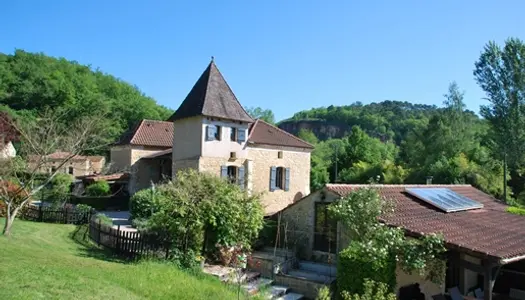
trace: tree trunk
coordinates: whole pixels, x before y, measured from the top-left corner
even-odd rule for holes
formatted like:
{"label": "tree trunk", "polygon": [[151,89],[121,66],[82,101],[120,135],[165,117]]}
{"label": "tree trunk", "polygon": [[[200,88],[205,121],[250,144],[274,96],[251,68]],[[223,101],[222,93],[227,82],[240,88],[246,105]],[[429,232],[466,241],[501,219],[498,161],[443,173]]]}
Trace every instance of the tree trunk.
{"label": "tree trunk", "polygon": [[3,231],[3,235],[9,236],[10,234],[11,228],[14,221],[14,219],[16,215],[12,215],[10,216],[5,218],[5,222]]}

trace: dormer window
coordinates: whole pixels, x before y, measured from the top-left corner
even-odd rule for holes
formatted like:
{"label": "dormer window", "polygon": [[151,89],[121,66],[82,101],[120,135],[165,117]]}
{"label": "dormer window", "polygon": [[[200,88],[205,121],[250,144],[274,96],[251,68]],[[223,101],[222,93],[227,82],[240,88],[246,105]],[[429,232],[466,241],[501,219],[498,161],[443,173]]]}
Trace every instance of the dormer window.
{"label": "dormer window", "polygon": [[221,139],[221,126],[213,125],[209,125],[207,126],[206,127],[206,141],[211,141],[216,140],[220,141]]}

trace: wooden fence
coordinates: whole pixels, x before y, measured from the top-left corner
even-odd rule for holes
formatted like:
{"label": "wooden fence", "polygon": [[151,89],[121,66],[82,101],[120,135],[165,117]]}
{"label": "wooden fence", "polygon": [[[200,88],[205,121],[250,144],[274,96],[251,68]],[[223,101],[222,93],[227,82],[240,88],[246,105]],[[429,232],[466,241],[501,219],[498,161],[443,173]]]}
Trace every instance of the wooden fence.
{"label": "wooden fence", "polygon": [[72,208],[55,208],[39,206],[30,205],[24,209],[23,218],[27,220],[39,222],[55,223],[70,224],[80,225],[89,223],[89,220],[96,214],[96,210],[84,211],[79,211]]}
{"label": "wooden fence", "polygon": [[171,243],[163,240],[154,235],[149,235],[141,234],[136,231],[131,231],[125,230],[119,226],[121,225],[111,227],[102,223],[100,219],[92,218],[89,224],[89,237],[100,246],[111,250],[117,254],[130,258],[149,257],[163,258],[168,259],[170,254]]}

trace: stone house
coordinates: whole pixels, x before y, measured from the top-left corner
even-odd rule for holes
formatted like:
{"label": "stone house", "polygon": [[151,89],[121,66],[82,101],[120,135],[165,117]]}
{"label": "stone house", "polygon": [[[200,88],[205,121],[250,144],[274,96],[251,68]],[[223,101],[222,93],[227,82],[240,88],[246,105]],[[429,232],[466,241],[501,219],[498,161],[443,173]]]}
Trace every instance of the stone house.
{"label": "stone house", "polygon": [[[380,221],[388,225],[403,228],[408,237],[419,237],[424,234],[439,233],[443,235],[446,247],[447,270],[444,284],[440,285],[431,282],[416,274],[406,274],[398,267],[397,274],[397,290],[418,284],[427,299],[432,299],[433,295],[447,292],[449,288],[458,287],[463,296],[478,288],[484,291],[484,299],[492,299],[492,292],[505,295],[525,293],[525,217],[508,213],[505,204],[469,185],[375,185],[381,195],[385,200],[394,202],[394,213],[381,217]],[[300,259],[324,263],[337,261],[337,254],[347,246],[350,240],[342,225],[329,219],[326,206],[355,190],[370,185],[327,184],[324,188],[309,195],[280,211],[281,221],[288,226],[287,238],[289,244],[295,244]],[[459,209],[450,209],[456,205]]]}
{"label": "stone house", "polygon": [[75,177],[79,177],[88,175],[99,174],[102,172],[105,164],[105,156],[88,156],[76,155],[71,158],[67,163],[61,166],[62,162],[73,154],[59,151],[43,157],[36,156],[34,155],[29,158],[29,167],[32,169],[39,165],[38,171],[42,173],[51,173],[60,168],[58,171],[62,173],[69,174]]}
{"label": "stone house", "polygon": [[310,154],[313,149],[312,145],[264,121],[252,119],[243,108],[213,61],[212,60],[174,114],[166,121],[141,120],[137,126],[124,134],[121,138],[111,149],[111,164],[115,170],[129,170],[130,174],[129,190],[131,194],[141,189],[148,188],[153,183],[176,176],[178,171],[188,168],[192,168],[202,172],[209,172],[228,179],[245,189],[250,193],[261,193],[263,205],[267,214],[272,214],[310,193]]}

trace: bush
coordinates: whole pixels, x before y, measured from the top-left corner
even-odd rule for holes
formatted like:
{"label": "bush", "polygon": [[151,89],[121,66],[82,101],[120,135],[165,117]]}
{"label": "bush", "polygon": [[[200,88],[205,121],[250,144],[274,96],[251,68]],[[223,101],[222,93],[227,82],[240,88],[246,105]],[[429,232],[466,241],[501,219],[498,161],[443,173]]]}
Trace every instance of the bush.
{"label": "bush", "polygon": [[329,287],[327,287],[325,286],[318,291],[318,296],[317,294],[316,300],[331,300],[331,295]]}
{"label": "bush", "polygon": [[104,210],[129,210],[129,196],[121,196],[99,197],[82,197],[72,196],[70,199],[71,203],[74,204],[81,205],[79,204],[87,205],[99,211]]}
{"label": "bush", "polygon": [[382,259],[377,257],[375,258],[368,255],[361,243],[351,242],[348,248],[340,252],[338,259],[337,274],[337,285],[339,291],[346,291],[352,294],[363,294],[365,291],[365,279],[369,279],[378,282],[385,283],[389,291],[393,291],[396,284],[396,260],[393,254]]}
{"label": "bush", "polygon": [[98,224],[99,222],[103,225],[111,227],[113,226],[113,222],[111,218],[110,218],[104,214],[103,214],[100,213],[95,216],[95,220]]}
{"label": "bush", "polygon": [[525,208],[517,207],[508,207],[507,210],[507,212],[518,215],[525,216]]}
{"label": "bush", "polygon": [[48,188],[43,191],[43,195],[44,201],[51,203],[62,203],[66,202],[69,197],[71,189],[71,186],[73,182],[73,178],[70,174],[57,173],[51,180]]}
{"label": "bush", "polygon": [[389,291],[389,289],[387,285],[383,283],[379,282],[375,282],[372,280],[366,279],[363,285],[363,294],[351,294],[347,291],[342,291],[342,296],[343,300],[396,300],[397,298],[395,294]]}
{"label": "bush", "polygon": [[150,217],[155,211],[158,207],[158,203],[163,202],[159,198],[163,196],[159,189],[155,188],[151,188],[142,190],[141,190],[134,194],[130,199],[130,211],[132,220],[139,219],[146,219]]}
{"label": "bush", "polygon": [[107,196],[110,195],[110,187],[107,181],[101,180],[93,183],[86,187],[85,191],[86,195],[90,196],[95,197]]}
{"label": "bush", "polygon": [[77,212],[84,213],[90,212],[90,211],[94,209],[91,206],[83,204],[80,204],[76,205],[75,209]]}
{"label": "bush", "polygon": [[134,213],[134,217],[146,217],[145,229],[162,237],[174,241],[174,247],[183,252],[189,251],[200,252],[203,248],[210,251],[210,254],[219,254],[218,249],[231,248],[246,250],[256,238],[262,226],[263,220],[263,211],[258,196],[249,196],[236,185],[232,184],[212,174],[202,173],[190,169],[178,173],[174,181],[156,187],[154,193],[158,192],[160,196],[150,197],[148,201],[148,191],[132,200],[132,207],[136,207],[138,212]]}
{"label": "bush", "polygon": [[[6,198],[8,201],[12,201],[13,205],[17,205],[21,203],[28,195],[27,190],[21,189],[19,185],[11,181],[5,180],[0,180],[0,186],[1,196]],[[0,217],[4,217],[7,216],[7,205],[5,201],[0,199]],[[25,208],[19,209],[18,216],[22,215]],[[28,203],[24,206],[27,207]]]}

